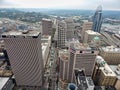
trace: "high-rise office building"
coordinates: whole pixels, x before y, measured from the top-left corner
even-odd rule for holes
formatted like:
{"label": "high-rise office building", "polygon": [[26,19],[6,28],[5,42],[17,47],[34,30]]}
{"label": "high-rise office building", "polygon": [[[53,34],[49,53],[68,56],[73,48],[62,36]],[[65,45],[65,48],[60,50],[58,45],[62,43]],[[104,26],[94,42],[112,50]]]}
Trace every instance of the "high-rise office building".
{"label": "high-rise office building", "polygon": [[74,82],[75,77],[74,74],[74,70],[77,69],[84,69],[86,74],[86,76],[91,76],[92,74],[95,62],[96,52],[96,50],[92,50],[89,46],[88,44],[76,43],[74,43],[70,45],[70,55],[69,68],[68,81],[70,82]]}
{"label": "high-rise office building", "polygon": [[82,42],[84,39],[85,31],[90,30],[92,30],[93,22],[84,21],[83,20],[82,25],[81,38]]}
{"label": "high-rise office building", "polygon": [[61,90],[64,90],[65,87],[67,87],[68,81],[68,71],[69,57],[69,51],[67,50],[62,49],[64,50],[59,50],[59,77]]}
{"label": "high-rise office building", "polygon": [[52,26],[53,24],[51,20],[49,19],[42,19],[42,34],[45,35],[51,35],[52,33]]}
{"label": "high-rise office building", "polygon": [[[42,87],[43,75],[43,61],[42,57],[41,40],[41,33],[37,31],[10,31],[8,32],[4,32],[2,35],[3,40],[4,38],[5,44],[5,48],[6,48],[12,69],[12,70],[14,74],[17,85],[20,86],[29,87],[29,90],[34,90],[36,88],[38,89],[36,90],[40,90],[41,85]],[[30,89],[31,87],[32,89]]]}
{"label": "high-rise office building", "polygon": [[74,33],[75,27],[74,26],[74,22],[72,18],[66,18],[65,21],[67,26],[66,33],[66,39],[69,40],[73,38],[74,37]]}
{"label": "high-rise office building", "polygon": [[66,23],[63,21],[58,21],[57,30],[57,47],[62,48],[66,47],[65,46],[66,36]]}
{"label": "high-rise office building", "polygon": [[102,23],[102,7],[100,6],[99,5],[93,17],[93,31],[98,32],[100,32]]}

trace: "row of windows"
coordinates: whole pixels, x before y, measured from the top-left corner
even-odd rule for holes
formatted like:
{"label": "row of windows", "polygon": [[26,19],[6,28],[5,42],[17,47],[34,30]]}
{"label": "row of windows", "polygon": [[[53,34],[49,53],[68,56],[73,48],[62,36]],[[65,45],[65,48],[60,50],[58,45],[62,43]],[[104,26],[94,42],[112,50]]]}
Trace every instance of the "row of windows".
{"label": "row of windows", "polygon": [[9,56],[12,67],[13,72],[15,75],[17,84],[20,85],[38,86],[42,85],[41,84],[43,65],[40,64],[43,64],[42,57],[42,56],[39,50],[41,50],[41,45],[39,48],[38,43],[41,41],[32,39],[31,40],[25,39],[8,39],[6,40],[5,40],[8,53],[8,57]]}

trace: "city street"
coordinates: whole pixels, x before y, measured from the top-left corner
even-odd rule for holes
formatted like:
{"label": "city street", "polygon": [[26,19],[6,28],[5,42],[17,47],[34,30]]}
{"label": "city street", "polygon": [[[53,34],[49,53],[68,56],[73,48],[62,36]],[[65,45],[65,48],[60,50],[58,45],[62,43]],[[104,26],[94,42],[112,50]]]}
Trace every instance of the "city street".
{"label": "city street", "polygon": [[56,68],[57,64],[56,63],[57,59],[58,55],[57,57],[57,52],[56,47],[55,49],[53,44],[52,44],[49,56],[48,55],[48,60],[47,64],[45,68],[45,76],[44,74],[45,79],[44,86],[43,90],[58,90],[57,87],[56,80],[57,82],[58,73],[56,72]]}
{"label": "city street", "polygon": [[50,73],[51,85],[50,90],[57,90],[57,83],[56,85],[57,75],[58,75],[56,71],[56,68],[57,64],[56,66],[57,56],[57,51],[52,44],[51,53],[52,51],[51,56],[52,61],[50,61],[51,63]]}

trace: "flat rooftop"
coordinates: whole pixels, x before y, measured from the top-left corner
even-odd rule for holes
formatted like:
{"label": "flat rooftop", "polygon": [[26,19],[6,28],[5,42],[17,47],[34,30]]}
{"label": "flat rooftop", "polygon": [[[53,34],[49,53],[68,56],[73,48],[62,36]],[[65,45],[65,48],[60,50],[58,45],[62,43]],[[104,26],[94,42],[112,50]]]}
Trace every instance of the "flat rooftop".
{"label": "flat rooftop", "polygon": [[104,68],[101,68],[101,70],[104,74],[106,76],[111,76],[116,77],[116,75],[109,66],[108,64],[105,64]]}
{"label": "flat rooftop", "polygon": [[42,45],[42,54],[44,57],[45,53],[46,49],[47,49],[48,43],[44,43],[40,44]]}
{"label": "flat rooftop", "polygon": [[41,20],[46,21],[51,21],[51,19],[44,18]]}
{"label": "flat rooftop", "polygon": [[88,20],[82,20],[83,23],[88,22]]}
{"label": "flat rooftop", "polygon": [[73,43],[69,46],[72,48],[76,50],[91,50],[91,49],[88,44],[84,43]]}
{"label": "flat rooftop", "polygon": [[120,48],[112,46],[108,46],[106,47],[102,47],[101,49],[106,52],[111,52],[114,53],[112,52],[116,53],[120,53]]}
{"label": "flat rooftop", "polygon": [[38,36],[40,32],[39,31],[31,30],[23,30],[19,31],[21,30],[17,31],[13,30],[12,31],[4,32],[2,35],[3,38],[8,37],[12,37],[13,35],[15,39],[15,36],[23,36],[27,37],[34,36]]}
{"label": "flat rooftop", "polygon": [[97,64],[101,65],[100,66],[101,71],[103,72],[105,76],[116,76],[116,75],[112,70],[108,64],[106,62],[101,56],[97,56],[96,59]]}
{"label": "flat rooftop", "polygon": [[100,33],[92,31],[93,30],[89,30],[85,31],[85,32],[91,35],[102,35]]}
{"label": "flat rooftop", "polygon": [[59,57],[63,60],[67,61],[69,58],[69,51],[64,49],[65,50],[59,50]]}
{"label": "flat rooftop", "polygon": [[104,67],[105,65],[106,64],[107,64],[105,60],[100,56],[96,56],[96,60],[95,58],[96,63],[100,65],[100,67]]}
{"label": "flat rooftop", "polygon": [[120,64],[119,66],[117,65],[110,65],[110,67],[112,70],[116,75],[119,80],[120,78]]}
{"label": "flat rooftop", "polygon": [[41,40],[47,40],[51,39],[51,36],[49,35],[42,35]]}
{"label": "flat rooftop", "polygon": [[9,79],[10,78],[4,77],[0,77],[0,90],[2,90],[2,89]]}

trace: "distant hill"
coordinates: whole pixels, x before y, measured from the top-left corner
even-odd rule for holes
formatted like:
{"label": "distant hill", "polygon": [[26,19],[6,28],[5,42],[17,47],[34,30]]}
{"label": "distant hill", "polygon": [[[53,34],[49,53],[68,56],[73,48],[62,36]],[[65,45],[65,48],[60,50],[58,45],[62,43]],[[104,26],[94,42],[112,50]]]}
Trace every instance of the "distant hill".
{"label": "distant hill", "polygon": [[49,15],[44,14],[39,12],[26,12],[21,10],[15,9],[0,9],[0,18],[6,18],[15,19],[27,22],[34,22],[32,23],[37,22],[38,22],[42,20],[42,18],[49,18]]}
{"label": "distant hill", "polygon": [[[65,9],[46,9],[32,8],[19,8],[13,9],[15,8],[11,9],[13,8],[9,9],[0,9],[0,17],[6,17],[6,16],[10,18],[14,18],[23,16],[23,14],[26,18],[28,16],[26,15],[33,17],[35,17],[39,19],[37,20],[41,20],[42,17],[47,18],[50,16],[48,15],[63,16],[67,16],[65,17],[70,16],[81,16],[79,15],[86,16],[90,16],[94,15],[95,11],[96,10],[83,10],[73,9],[69,10]],[[103,10],[103,18],[107,18],[120,19],[120,11],[111,11]],[[3,10],[9,13],[9,14],[6,15],[4,12],[4,14],[2,13],[1,15],[1,11]],[[16,13],[16,15],[13,15],[13,13]],[[37,17],[36,16],[37,14]]]}
{"label": "distant hill", "polygon": [[[26,9],[23,8],[18,10],[21,10],[19,11],[32,12],[39,12],[49,15],[64,16],[73,16],[77,15],[75,16],[83,15],[87,16],[94,15],[95,11],[96,10],[85,10],[73,9],[69,10],[65,9],[46,9],[32,8],[26,8],[28,9],[24,8]],[[105,17],[110,18],[108,17],[112,18],[115,18],[120,19],[120,11],[105,10],[103,10],[103,17]]]}

